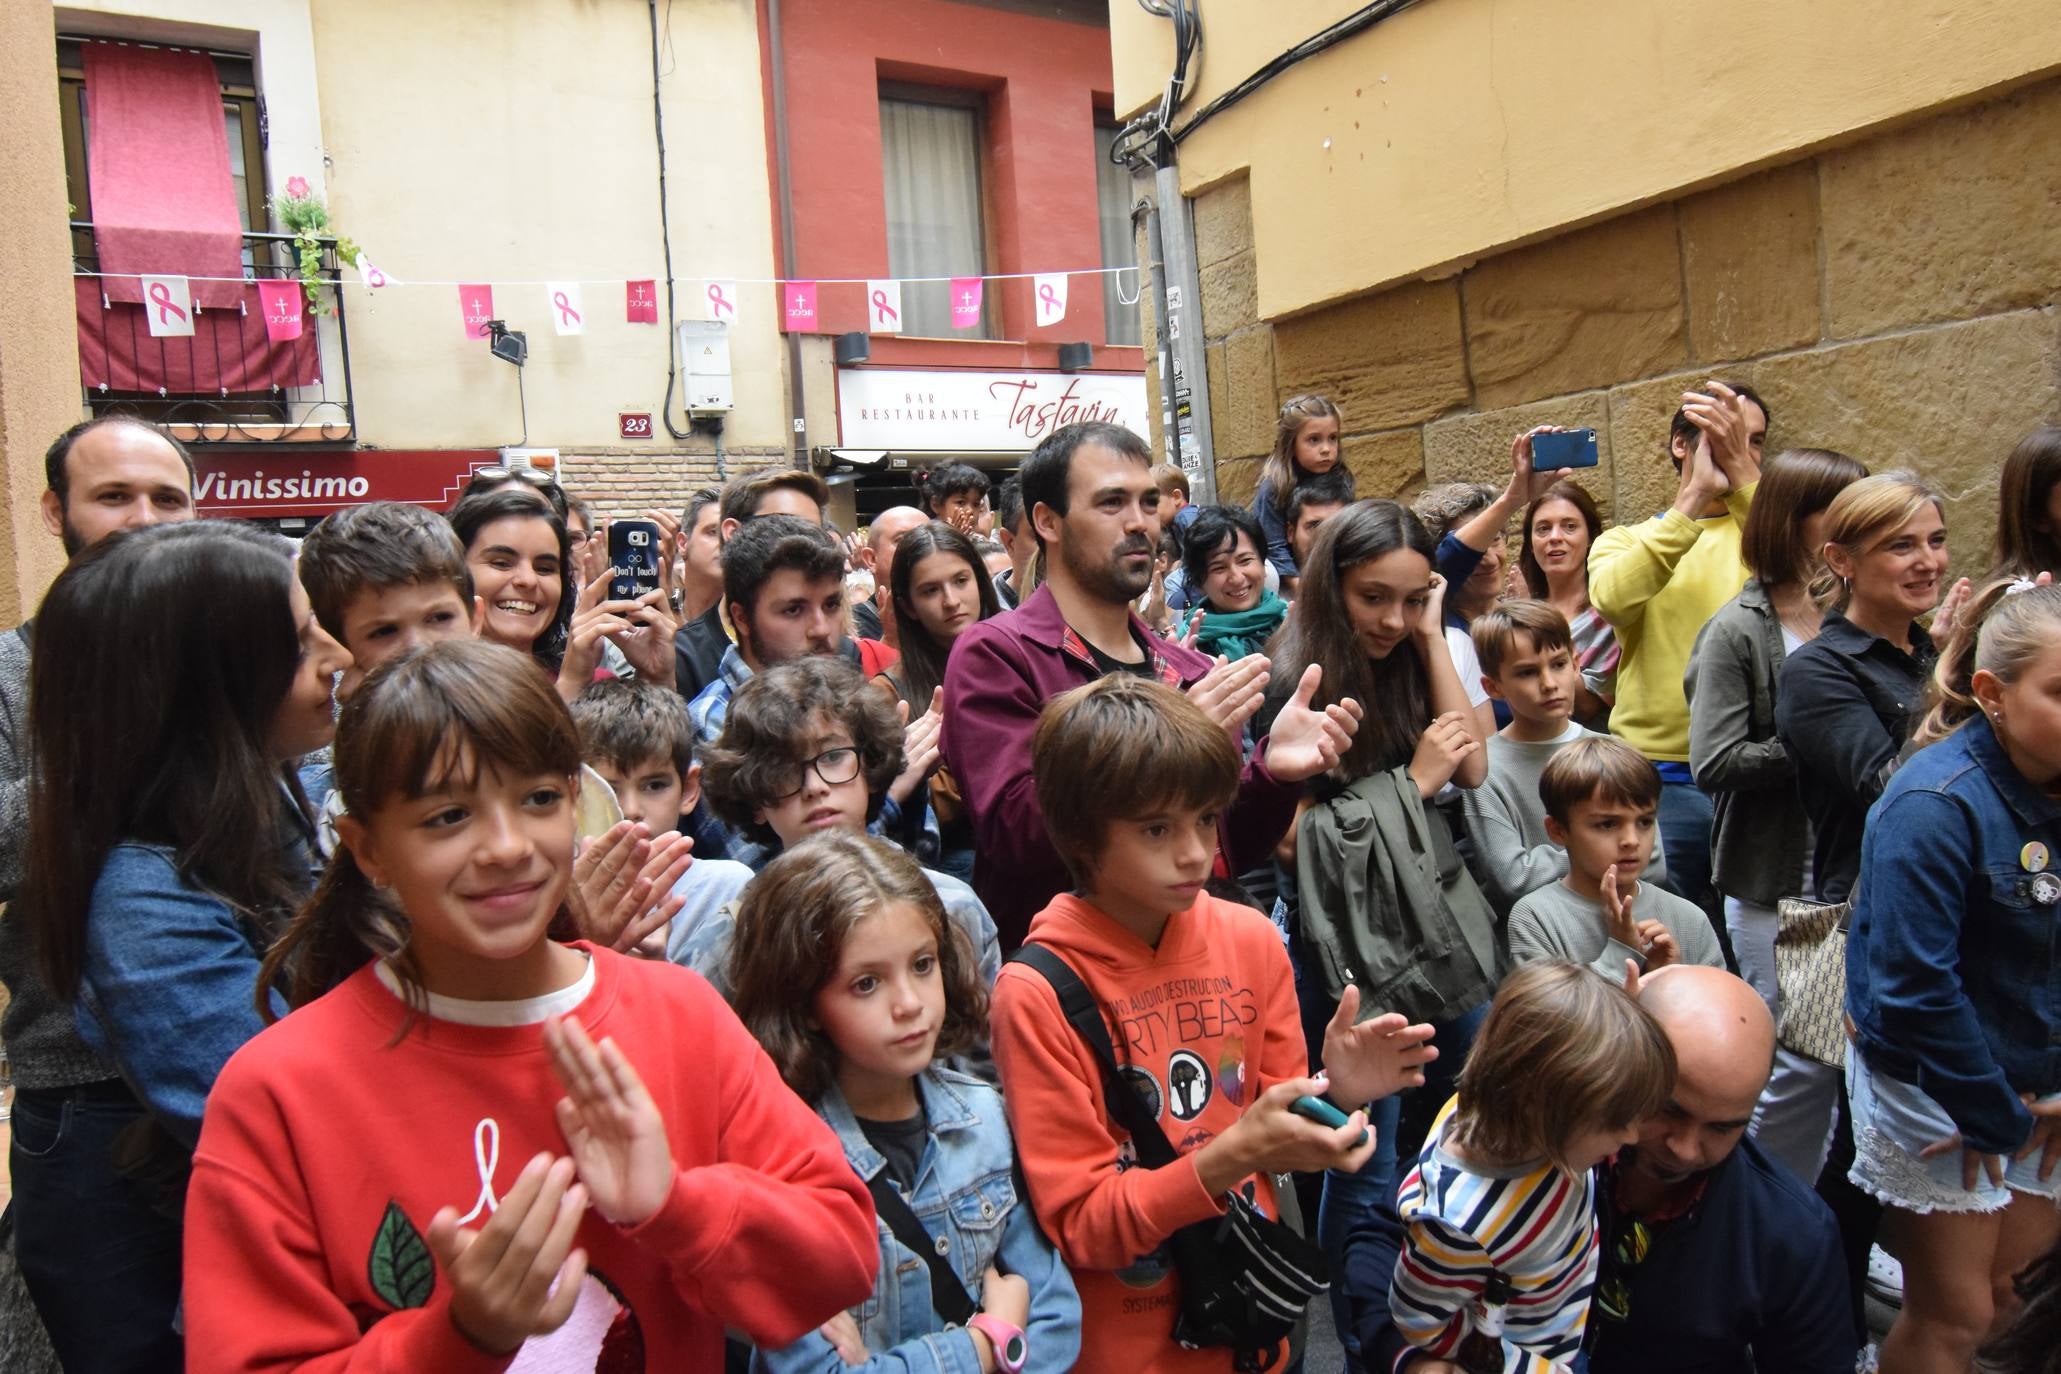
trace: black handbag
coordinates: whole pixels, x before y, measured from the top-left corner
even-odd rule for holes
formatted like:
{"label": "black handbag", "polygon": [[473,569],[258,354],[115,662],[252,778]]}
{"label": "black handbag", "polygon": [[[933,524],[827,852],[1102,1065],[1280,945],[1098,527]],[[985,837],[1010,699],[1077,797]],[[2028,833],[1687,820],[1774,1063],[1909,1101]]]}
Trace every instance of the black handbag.
{"label": "black handbag", "polygon": [[[1321,1247],[1263,1213],[1240,1193],[1226,1194],[1224,1216],[1181,1227],[1169,1237],[1168,1248],[1180,1281],[1180,1299],[1172,1335],[1184,1348],[1229,1348],[1234,1354],[1234,1368],[1244,1374],[1257,1374],[1272,1367],[1310,1300],[1329,1288],[1329,1266]],[[1011,958],[1040,973],[1053,987],[1069,1023],[1093,1051],[1101,1070],[1105,1103],[1113,1120],[1130,1135],[1141,1167],[1162,1168],[1180,1158],[1157,1121],[1123,1079],[1107,1027],[1087,987],[1064,959],[1044,946],[1027,942]]]}

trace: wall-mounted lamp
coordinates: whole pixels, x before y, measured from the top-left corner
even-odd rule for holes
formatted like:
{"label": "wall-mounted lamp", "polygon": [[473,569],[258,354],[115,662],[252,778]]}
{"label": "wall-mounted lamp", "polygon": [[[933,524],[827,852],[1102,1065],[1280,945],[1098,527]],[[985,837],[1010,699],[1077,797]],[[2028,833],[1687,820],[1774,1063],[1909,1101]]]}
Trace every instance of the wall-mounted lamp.
{"label": "wall-mounted lamp", "polygon": [[1092,365],[1093,346],[1086,342],[1061,343],[1058,347],[1058,361],[1061,372],[1076,373],[1089,369]]}
{"label": "wall-mounted lamp", "polygon": [[834,344],[835,363],[840,366],[860,364],[869,360],[870,348],[868,334],[861,332],[848,332],[838,336]]}
{"label": "wall-mounted lamp", "polygon": [[524,365],[527,357],[526,335],[522,332],[509,330],[501,320],[488,320],[486,326],[490,343],[490,352],[496,357],[521,369]]}

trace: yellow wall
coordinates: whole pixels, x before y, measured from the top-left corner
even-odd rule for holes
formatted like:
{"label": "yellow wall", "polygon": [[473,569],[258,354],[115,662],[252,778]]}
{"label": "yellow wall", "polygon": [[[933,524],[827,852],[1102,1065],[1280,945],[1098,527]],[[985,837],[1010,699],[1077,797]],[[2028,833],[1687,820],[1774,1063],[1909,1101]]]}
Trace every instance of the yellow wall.
{"label": "yellow wall", "polygon": [[[1412,277],[1459,267],[1484,254],[1783,161],[1909,115],[1999,91],[2061,67],[2061,5],[2044,0],[1730,0],[1718,6],[1675,0],[1426,0],[1276,79],[1180,145],[1182,184],[1191,193],[1250,169],[1259,315],[1270,319]],[[1175,123],[1271,57],[1357,7],[1359,0],[1313,0],[1293,5],[1201,0],[1205,50],[1199,83]],[[1130,110],[1157,99],[1171,66],[1170,26],[1129,0],[1110,0],[1117,107]]]}

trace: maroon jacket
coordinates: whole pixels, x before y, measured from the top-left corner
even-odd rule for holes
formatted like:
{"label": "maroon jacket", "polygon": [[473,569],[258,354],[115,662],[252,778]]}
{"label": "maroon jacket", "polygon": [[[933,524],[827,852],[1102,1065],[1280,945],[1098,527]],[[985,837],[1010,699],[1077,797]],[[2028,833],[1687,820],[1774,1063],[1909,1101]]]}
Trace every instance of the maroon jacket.
{"label": "maroon jacket", "polygon": [[[1068,689],[1097,680],[1101,673],[1086,644],[1066,623],[1049,589],[1042,587],[1019,607],[973,626],[952,645],[945,680],[942,752],[974,822],[976,847],[975,889],[993,916],[1004,951],[1020,946],[1034,915],[1072,884],[1047,835],[1032,777],[1031,740],[1045,704]],[[1242,768],[1239,795],[1220,827],[1220,843],[1231,872],[1239,873],[1266,861],[1292,821],[1302,786],[1279,782],[1263,767],[1264,739]],[[1149,646],[1159,680],[1185,690],[1209,672],[1214,660],[1156,636],[1133,614],[1133,634]]]}

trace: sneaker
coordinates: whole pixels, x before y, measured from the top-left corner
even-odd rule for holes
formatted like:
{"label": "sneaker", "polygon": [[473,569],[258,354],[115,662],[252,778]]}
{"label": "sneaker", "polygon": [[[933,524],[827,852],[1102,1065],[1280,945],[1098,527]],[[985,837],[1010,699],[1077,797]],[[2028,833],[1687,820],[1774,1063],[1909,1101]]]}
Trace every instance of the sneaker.
{"label": "sneaker", "polygon": [[1898,1260],[1877,1245],[1872,1247],[1869,1257],[1865,1286],[1868,1296],[1888,1307],[1900,1309],[1902,1305],[1903,1287],[1903,1268]]}

